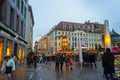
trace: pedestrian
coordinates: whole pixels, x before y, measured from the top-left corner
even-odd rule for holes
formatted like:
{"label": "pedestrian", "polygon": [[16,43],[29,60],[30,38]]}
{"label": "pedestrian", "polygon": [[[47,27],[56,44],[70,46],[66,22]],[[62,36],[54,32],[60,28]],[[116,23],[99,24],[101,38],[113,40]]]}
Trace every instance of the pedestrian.
{"label": "pedestrian", "polygon": [[34,64],[34,68],[37,68],[37,62],[38,58],[36,54],[35,53],[33,58]]}
{"label": "pedestrian", "polygon": [[96,58],[95,53],[91,53],[89,56],[89,57],[91,68],[93,68],[93,63],[94,65],[94,67],[97,68],[96,63]]}
{"label": "pedestrian", "polygon": [[29,68],[30,66],[31,60],[30,55],[27,55],[27,64]]}
{"label": "pedestrian", "polygon": [[40,63],[44,62],[43,61],[43,57],[41,55],[40,57]]}
{"label": "pedestrian", "polygon": [[73,70],[73,60],[71,58],[69,62],[70,66],[70,69]]}
{"label": "pedestrian", "polygon": [[62,53],[60,56],[60,66],[61,72],[63,70],[63,66],[65,59],[65,57]]}
{"label": "pedestrian", "polygon": [[66,56],[65,62],[65,66],[67,71],[69,71],[69,65],[70,59],[67,57]]}
{"label": "pedestrian", "polygon": [[18,66],[18,57],[13,54],[12,57],[15,63],[15,68],[19,67]]}
{"label": "pedestrian", "polygon": [[55,70],[58,71],[59,71],[59,67],[60,59],[60,53],[58,54],[56,54],[55,59]]}
{"label": "pedestrian", "polygon": [[104,75],[106,79],[107,80],[112,79],[110,80],[114,80],[113,73],[114,75],[114,56],[111,51],[110,48],[106,48],[106,52],[103,54],[102,65],[104,69]]}
{"label": "pedestrian", "polygon": [[2,65],[1,72],[4,71],[6,75],[8,80],[12,80],[12,78],[13,74],[12,74],[15,69],[15,63],[13,59],[12,60],[11,56],[7,55],[3,58],[5,59]]}

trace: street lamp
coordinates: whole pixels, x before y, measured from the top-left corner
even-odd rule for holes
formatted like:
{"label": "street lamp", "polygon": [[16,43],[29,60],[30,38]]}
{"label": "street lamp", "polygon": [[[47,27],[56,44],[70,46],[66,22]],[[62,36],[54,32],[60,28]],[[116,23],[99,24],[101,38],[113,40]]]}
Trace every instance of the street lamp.
{"label": "street lamp", "polygon": [[79,50],[79,59],[81,66],[81,70],[82,68],[83,61],[82,50],[81,41],[81,37],[79,31],[77,30],[73,32],[78,32],[79,34],[78,38]]}
{"label": "street lamp", "polygon": [[79,59],[81,66],[81,70],[82,68],[83,60],[82,51],[81,40],[80,36],[81,37],[79,32]]}

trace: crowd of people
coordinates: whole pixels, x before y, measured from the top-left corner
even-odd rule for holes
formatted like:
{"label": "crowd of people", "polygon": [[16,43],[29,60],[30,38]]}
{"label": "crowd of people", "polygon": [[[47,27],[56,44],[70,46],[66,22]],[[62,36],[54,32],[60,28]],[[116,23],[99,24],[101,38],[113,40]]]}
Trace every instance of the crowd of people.
{"label": "crowd of people", "polygon": [[[102,59],[102,64],[104,71],[103,69],[103,74],[106,79],[107,80],[114,80],[114,75],[113,77],[114,71],[114,56],[109,48],[107,48],[105,53],[103,54]],[[73,62],[75,61],[74,57],[76,56],[66,56],[64,52],[64,54],[62,53],[58,53],[53,57],[51,57],[51,60],[55,62],[55,70],[58,71],[60,70],[63,71],[63,65],[65,65],[65,67],[66,71],[70,71],[71,70],[72,72],[73,68]],[[13,73],[17,67],[18,61],[18,60],[17,56],[13,55],[6,55],[4,58],[3,64],[0,72],[2,72],[2,71],[6,74],[7,78],[12,78],[10,76],[14,75],[13,74]],[[36,53],[35,55],[32,50],[28,53],[27,58],[27,64],[29,68],[32,64],[36,69],[37,67],[37,63],[47,63],[45,62],[50,61],[50,57],[40,56],[39,57]],[[90,64],[91,68],[95,67],[96,68],[97,68],[96,61],[96,54],[92,53],[83,52],[83,64],[86,63]],[[12,79],[8,79],[10,80]]]}

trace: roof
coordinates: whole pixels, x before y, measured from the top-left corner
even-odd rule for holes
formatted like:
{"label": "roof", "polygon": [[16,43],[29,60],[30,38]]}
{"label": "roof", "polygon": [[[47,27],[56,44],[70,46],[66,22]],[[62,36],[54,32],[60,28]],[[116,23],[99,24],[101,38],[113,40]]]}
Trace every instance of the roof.
{"label": "roof", "polygon": [[[71,22],[61,21],[60,24],[59,22],[55,28],[55,30],[62,30],[69,31],[82,30],[86,32],[95,32],[93,33],[97,32],[95,33],[101,32],[104,30],[100,30],[103,28],[99,29],[98,27],[100,26],[96,27],[97,25],[93,23],[88,22],[82,23]],[[99,25],[99,24],[98,23],[98,25]],[[64,26],[65,26],[65,27],[64,28]]]}

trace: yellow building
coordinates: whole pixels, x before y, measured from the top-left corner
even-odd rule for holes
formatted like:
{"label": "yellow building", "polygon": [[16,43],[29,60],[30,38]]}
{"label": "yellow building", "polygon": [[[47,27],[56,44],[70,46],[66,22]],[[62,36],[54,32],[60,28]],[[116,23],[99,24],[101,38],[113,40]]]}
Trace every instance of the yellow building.
{"label": "yellow building", "polygon": [[79,50],[79,40],[80,38],[82,47],[84,47],[88,50],[95,50],[97,46],[101,45],[102,41],[102,34],[104,30],[104,26],[103,24],[93,23],[88,22],[90,21],[83,23],[67,22],[62,21],[62,22],[59,23],[50,30],[50,33],[49,31],[47,35],[46,33],[47,39],[48,42],[46,44],[48,45],[47,50],[47,52],[51,52],[49,53],[53,54],[61,52],[65,53],[69,52],[69,53],[71,52],[72,53]]}

